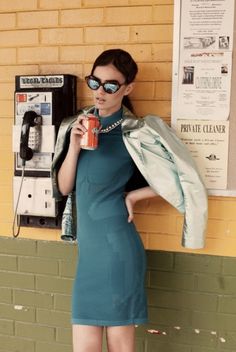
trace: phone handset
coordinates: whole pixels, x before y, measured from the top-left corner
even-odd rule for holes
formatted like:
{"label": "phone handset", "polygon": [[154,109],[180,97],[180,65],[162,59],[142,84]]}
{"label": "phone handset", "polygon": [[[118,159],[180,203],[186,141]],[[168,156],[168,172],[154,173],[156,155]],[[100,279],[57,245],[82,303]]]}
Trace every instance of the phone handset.
{"label": "phone handset", "polygon": [[32,111],[26,111],[23,117],[22,126],[21,125],[20,147],[20,156],[22,160],[22,164],[25,165],[25,162],[32,159],[34,151],[36,151],[40,146],[40,140],[39,136],[40,132],[39,130],[34,131],[33,143],[29,141],[30,127],[35,127],[35,126],[39,128],[42,124],[42,116],[38,115],[35,111],[31,110]]}

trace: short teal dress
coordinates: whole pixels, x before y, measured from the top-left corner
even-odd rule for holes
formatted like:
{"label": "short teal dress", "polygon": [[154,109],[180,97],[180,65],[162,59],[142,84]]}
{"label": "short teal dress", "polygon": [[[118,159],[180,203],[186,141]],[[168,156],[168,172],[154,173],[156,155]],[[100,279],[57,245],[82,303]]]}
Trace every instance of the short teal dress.
{"label": "short teal dress", "polygon": [[[135,165],[126,149],[122,139],[121,126],[119,125],[108,133],[99,133],[99,147],[95,150],[81,150],[79,157],[76,180],[76,197],[78,228],[78,247],[79,251],[77,271],[74,283],[72,299],[72,324],[103,326],[116,326],[147,323],[147,306],[145,288],[146,257],[142,242],[134,224],[127,221],[128,215],[124,199],[125,187],[134,172]],[[107,127],[120,119],[122,115],[122,109],[111,116],[101,119],[102,127]]]}

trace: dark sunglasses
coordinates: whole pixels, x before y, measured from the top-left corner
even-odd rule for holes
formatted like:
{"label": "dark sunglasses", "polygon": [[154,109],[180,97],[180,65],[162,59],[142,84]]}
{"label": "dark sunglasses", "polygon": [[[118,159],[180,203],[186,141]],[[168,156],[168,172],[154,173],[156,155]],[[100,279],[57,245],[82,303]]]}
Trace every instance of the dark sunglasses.
{"label": "dark sunglasses", "polygon": [[106,81],[103,83],[101,83],[100,79],[92,75],[88,75],[90,76],[86,76],[85,79],[89,88],[93,90],[98,90],[100,86],[102,86],[104,91],[109,94],[113,94],[117,92],[123,84],[124,86],[125,84],[126,83],[120,84],[118,81],[114,80],[110,80]]}

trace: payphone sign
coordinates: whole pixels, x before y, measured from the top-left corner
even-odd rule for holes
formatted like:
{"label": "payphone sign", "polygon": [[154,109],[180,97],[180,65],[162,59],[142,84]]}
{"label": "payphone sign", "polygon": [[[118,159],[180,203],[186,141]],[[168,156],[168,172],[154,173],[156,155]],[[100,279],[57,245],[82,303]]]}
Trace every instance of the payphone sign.
{"label": "payphone sign", "polygon": [[25,93],[15,93],[15,123],[18,125],[22,123],[22,118],[26,111],[35,111],[39,115],[41,115],[43,119],[42,124],[45,125],[52,125],[52,92],[27,92]]}

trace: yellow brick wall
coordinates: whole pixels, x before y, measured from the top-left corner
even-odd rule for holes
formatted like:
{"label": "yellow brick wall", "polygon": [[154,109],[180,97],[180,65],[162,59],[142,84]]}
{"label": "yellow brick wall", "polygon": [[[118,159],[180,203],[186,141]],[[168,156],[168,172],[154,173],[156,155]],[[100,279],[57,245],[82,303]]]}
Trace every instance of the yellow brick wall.
{"label": "yellow brick wall", "polygon": [[[136,88],[132,95],[135,108],[140,116],[151,113],[161,116],[166,122],[170,123],[171,109],[171,74],[172,62],[173,0],[23,0],[0,0],[0,163],[1,167],[0,180],[0,236],[11,236],[13,215],[12,194],[13,160],[11,131],[13,123],[14,106],[13,101],[15,75],[25,74],[69,73],[78,76],[78,107],[91,103],[91,94],[87,89],[83,81],[84,76],[90,72],[92,62],[101,51],[108,48],[119,47],[129,51],[138,63],[139,69]],[[153,200],[142,202],[136,206],[135,222],[142,236],[146,248],[174,251],[187,251],[181,247],[182,216],[162,199],[157,198]],[[200,253],[236,256],[236,203],[235,198],[209,197],[209,221],[206,248],[195,252]],[[57,230],[21,228],[21,236],[49,240],[59,240],[61,232]]]}

